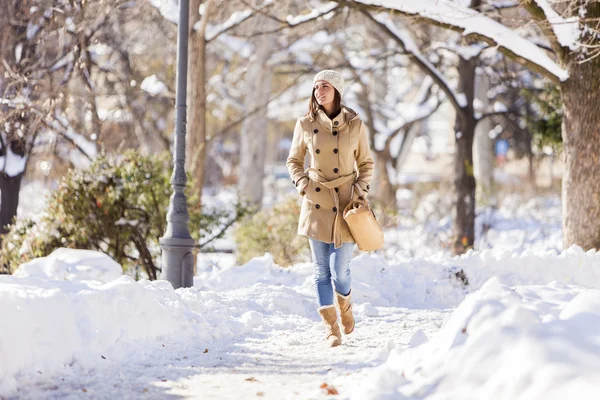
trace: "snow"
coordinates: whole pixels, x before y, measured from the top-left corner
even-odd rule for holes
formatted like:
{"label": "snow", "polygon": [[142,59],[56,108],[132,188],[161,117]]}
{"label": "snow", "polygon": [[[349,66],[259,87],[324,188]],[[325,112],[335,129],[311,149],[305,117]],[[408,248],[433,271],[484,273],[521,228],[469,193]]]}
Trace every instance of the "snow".
{"label": "snow", "polygon": [[575,50],[579,47],[579,43],[581,32],[579,28],[579,22],[577,17],[573,17],[565,19],[554,10],[547,0],[535,0],[535,2],[543,11],[557,39],[562,46],[570,49],[571,50]]}
{"label": "snow", "polygon": [[545,52],[534,44],[503,25],[477,12],[450,0],[355,0],[356,3],[377,6],[399,11],[411,15],[417,15],[463,29],[462,35],[477,34],[489,38],[500,46],[525,59],[540,66],[564,82],[568,77],[568,72],[555,63]]}
{"label": "snow", "polygon": [[4,156],[0,156],[0,170],[7,174],[9,176],[16,176],[24,172],[26,165],[27,161],[27,157],[18,155],[12,152],[11,148],[7,146],[6,150],[6,154]]}
{"label": "snow", "polygon": [[[223,24],[213,26],[213,25],[208,26],[205,33],[205,37],[208,42],[213,39],[232,27],[237,25],[251,17],[253,14],[252,10],[246,10],[244,11],[237,11],[232,14]],[[197,25],[199,26],[200,20]],[[196,25],[194,29],[197,29]]]}
{"label": "snow", "polygon": [[[268,253],[241,266],[200,270],[193,288],[173,290],[167,281],[136,281],[120,274],[120,267],[103,254],[90,251],[60,249],[50,256],[22,265],[15,276],[0,276],[0,308],[5,324],[0,341],[0,370],[0,393],[22,397],[66,396],[84,388],[100,396],[125,391],[129,397],[141,393],[157,396],[176,393],[189,396],[200,393],[238,396],[243,391],[261,388],[267,398],[277,398],[278,391],[291,381],[298,397],[320,398],[327,395],[318,386],[325,381],[347,398],[411,398],[427,392],[436,398],[516,398],[516,394],[533,392],[532,398],[545,398],[566,388],[584,393],[596,380],[600,294],[600,253],[573,248],[560,253],[553,251],[513,253],[502,249],[471,252],[457,259],[444,256],[390,260],[363,252],[351,263],[357,329],[339,350],[324,348],[323,329],[317,317],[311,263],[302,263],[286,269],[276,265]],[[63,379],[59,389],[52,383]],[[463,286],[462,274],[470,284]],[[500,396],[489,397],[497,389]]]}
{"label": "snow", "polygon": [[168,88],[164,82],[160,81],[156,75],[152,75],[147,77],[142,81],[141,85],[141,89],[154,96],[156,95],[165,94],[168,92]]}
{"label": "snow", "polygon": [[467,102],[467,98],[465,94],[463,93],[457,93],[456,96],[458,105],[462,108],[466,107],[468,103]]}
{"label": "snow", "polygon": [[18,64],[21,60],[23,45],[20,43],[15,46],[15,60]]}
{"label": "snow", "polygon": [[[55,120],[51,121],[51,126],[78,145],[90,158],[95,158],[98,152],[97,144],[89,140],[74,130],[69,121],[68,118],[57,111],[54,116]],[[89,159],[82,154],[78,149],[69,149],[69,160],[77,167],[82,167],[89,164]]]}
{"label": "snow", "polygon": [[32,182],[22,181],[19,197],[19,203],[17,213],[20,219],[29,218],[34,218],[39,217],[46,207],[46,197],[49,191],[47,187],[40,182],[36,181]]}
{"label": "snow", "polygon": [[[538,197],[526,200],[516,195],[505,197],[494,213],[477,213],[476,230],[479,251],[471,251],[458,258],[436,247],[429,230],[442,231],[449,225],[442,202],[448,195],[431,191],[400,227],[385,232],[387,245],[381,253],[356,253],[351,263],[356,330],[335,350],[324,346],[324,328],[316,312],[315,289],[311,262],[285,267],[277,266],[269,253],[238,266],[228,258],[225,262],[199,263],[192,288],[174,290],[167,281],[134,281],[121,273],[121,267],[101,252],[63,249],[21,266],[14,276],[0,276],[0,310],[3,320],[0,348],[0,398],[80,398],[82,394],[95,398],[247,398],[331,398],[326,389],[339,391],[339,398],[378,399],[390,398],[495,399],[591,398],[599,369],[600,253],[574,247],[561,251],[560,197]],[[207,197],[208,205],[233,204],[235,192]],[[399,197],[414,200],[414,193],[405,188]],[[481,231],[483,222],[492,226],[484,235]],[[437,210],[441,220],[431,217]]]}
{"label": "snow", "polygon": [[151,5],[158,9],[161,15],[167,20],[176,24],[179,22],[179,8],[177,0],[149,0]]}
{"label": "snow", "polygon": [[321,6],[314,9],[309,13],[304,15],[294,16],[289,15],[285,18],[289,25],[293,26],[298,25],[307,21],[318,18],[320,16],[324,16],[325,19],[329,19],[332,15],[328,14],[340,5],[333,1]]}
{"label": "snow", "polygon": [[37,258],[24,264],[20,265],[13,275],[17,277],[29,277],[33,278],[66,280],[77,282],[88,282],[92,284],[104,284],[119,278],[122,274],[121,266],[110,257],[105,254],[89,250],[82,250],[61,248],[56,250],[46,257]]}
{"label": "snow", "polygon": [[494,101],[493,108],[494,112],[507,112],[508,110],[505,104],[501,103],[503,102],[496,101],[495,103]]}
{"label": "snow", "polygon": [[407,350],[394,349],[385,364],[372,373],[369,383],[360,385],[351,397],[356,399],[403,398],[420,398],[425,392],[430,399],[564,399],[568,398],[585,399],[596,398],[599,386],[600,360],[597,356],[600,351],[600,289],[590,289],[553,282],[546,285],[508,287],[496,278],[491,278],[479,291],[468,296],[453,313],[442,329],[431,341]]}

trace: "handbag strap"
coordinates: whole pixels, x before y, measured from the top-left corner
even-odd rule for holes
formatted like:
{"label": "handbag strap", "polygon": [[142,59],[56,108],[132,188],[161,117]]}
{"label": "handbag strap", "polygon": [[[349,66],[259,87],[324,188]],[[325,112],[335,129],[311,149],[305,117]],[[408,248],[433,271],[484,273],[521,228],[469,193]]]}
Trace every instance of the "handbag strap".
{"label": "handbag strap", "polygon": [[368,203],[365,197],[364,198],[364,193],[362,189],[358,183],[356,182],[352,185],[351,194],[351,199],[354,199],[354,192],[356,188],[356,190],[358,197],[358,201],[362,201],[368,204]]}

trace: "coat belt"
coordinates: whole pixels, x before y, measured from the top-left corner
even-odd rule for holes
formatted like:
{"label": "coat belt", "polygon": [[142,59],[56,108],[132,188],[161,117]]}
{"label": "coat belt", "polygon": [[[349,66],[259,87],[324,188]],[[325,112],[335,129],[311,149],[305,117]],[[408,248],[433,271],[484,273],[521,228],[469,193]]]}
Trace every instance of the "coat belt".
{"label": "coat belt", "polygon": [[315,168],[310,167],[305,170],[305,174],[311,179],[328,189],[334,201],[337,211],[335,215],[332,236],[333,242],[336,249],[342,246],[341,225],[342,218],[341,220],[340,214],[344,211],[340,209],[338,192],[335,191],[335,188],[341,186],[341,185],[350,181],[356,180],[357,173],[354,171],[350,174],[342,176],[336,179],[328,181],[322,172]]}

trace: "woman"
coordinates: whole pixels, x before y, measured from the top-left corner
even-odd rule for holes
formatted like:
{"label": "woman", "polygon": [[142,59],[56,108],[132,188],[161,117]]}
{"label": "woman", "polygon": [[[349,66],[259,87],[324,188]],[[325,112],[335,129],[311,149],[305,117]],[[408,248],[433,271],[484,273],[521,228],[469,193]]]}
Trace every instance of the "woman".
{"label": "woman", "polygon": [[[327,328],[327,340],[332,347],[341,345],[341,334],[334,302],[334,288],[336,302],[340,310],[341,322],[345,334],[350,334],[355,327],[351,304],[351,276],[349,267],[354,247],[354,240],[342,215],[352,196],[367,195],[373,172],[373,160],[370,152],[368,135],[364,124],[353,110],[340,104],[344,89],[344,80],[337,71],[325,70],[315,74],[308,113],[297,121],[287,164],[292,181],[303,198],[297,234],[308,236],[315,270],[315,276],[318,310]],[[304,162],[307,151],[310,156],[310,167],[304,170]]]}

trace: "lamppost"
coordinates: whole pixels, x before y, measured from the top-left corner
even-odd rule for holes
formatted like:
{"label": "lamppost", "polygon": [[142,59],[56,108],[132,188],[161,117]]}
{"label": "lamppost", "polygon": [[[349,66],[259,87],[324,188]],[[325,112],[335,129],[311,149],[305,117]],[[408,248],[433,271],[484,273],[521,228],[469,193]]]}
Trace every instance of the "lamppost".
{"label": "lamppost", "polygon": [[159,241],[162,252],[162,278],[167,280],[176,288],[193,286],[193,250],[195,246],[195,241],[190,235],[188,226],[189,216],[187,208],[187,200],[184,192],[187,181],[185,165],[186,108],[188,51],[189,21],[189,0],[179,0],[179,9],[178,41],[177,62],[176,113],[176,129],[174,141],[174,169],[171,178],[171,183],[173,190],[167,215],[167,226],[165,234]]}

